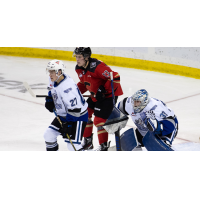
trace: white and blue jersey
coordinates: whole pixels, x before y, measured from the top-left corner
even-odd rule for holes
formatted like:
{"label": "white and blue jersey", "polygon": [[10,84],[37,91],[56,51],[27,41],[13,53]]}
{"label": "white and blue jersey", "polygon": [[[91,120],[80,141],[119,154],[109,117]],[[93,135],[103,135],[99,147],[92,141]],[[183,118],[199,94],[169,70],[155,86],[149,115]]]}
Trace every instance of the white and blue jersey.
{"label": "white and blue jersey", "polygon": [[177,133],[178,125],[178,121],[175,115],[173,110],[168,107],[161,101],[157,99],[153,98],[149,98],[149,102],[145,108],[139,113],[134,113],[133,105],[131,102],[131,97],[128,97],[123,100],[119,103],[118,107],[124,114],[129,115],[131,116],[132,120],[135,124],[136,125],[138,130],[143,137],[146,135],[149,130],[145,124],[144,121],[146,117],[146,112],[150,110],[154,112],[156,120],[161,123],[162,131],[160,137],[161,139],[166,140],[171,144],[173,140]]}
{"label": "white and blue jersey", "polygon": [[64,78],[58,85],[56,82],[51,82],[50,78],[49,80],[49,84],[48,88],[50,89],[49,96],[52,96],[55,106],[57,114],[60,116],[62,121],[69,121],[73,122],[80,121],[88,121],[87,110],[88,105],[87,103],[80,92],[77,86],[73,80],[69,75],[65,74],[64,75],[63,74]]}
{"label": "white and blue jersey", "polygon": [[[81,142],[83,135],[88,119],[88,113],[87,109],[88,105],[79,90],[77,86],[71,77],[63,73],[64,79],[57,84],[57,82],[51,82],[50,78],[48,87],[49,91],[49,96],[52,96],[56,110],[57,114],[62,122],[72,122],[72,134],[70,138],[77,151],[82,148]],[[58,150],[57,138],[61,133],[61,125],[56,117],[51,124],[46,130],[44,134],[44,138],[46,143],[46,147],[48,151]],[[74,150],[68,139],[64,139],[67,144],[68,150]]]}

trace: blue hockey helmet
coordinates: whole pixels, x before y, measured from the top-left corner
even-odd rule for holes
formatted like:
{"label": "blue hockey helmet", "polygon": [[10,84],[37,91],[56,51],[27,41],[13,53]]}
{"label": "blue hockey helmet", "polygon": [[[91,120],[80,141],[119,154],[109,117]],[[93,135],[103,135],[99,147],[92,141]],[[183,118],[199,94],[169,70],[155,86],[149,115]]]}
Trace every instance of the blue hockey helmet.
{"label": "blue hockey helmet", "polygon": [[[149,102],[149,96],[148,92],[144,89],[140,89],[142,90],[138,90],[135,94],[132,95],[131,100],[133,106],[134,112],[134,113],[138,113],[142,111],[147,105]],[[142,103],[138,106],[135,106],[134,103],[134,101],[139,101]]]}

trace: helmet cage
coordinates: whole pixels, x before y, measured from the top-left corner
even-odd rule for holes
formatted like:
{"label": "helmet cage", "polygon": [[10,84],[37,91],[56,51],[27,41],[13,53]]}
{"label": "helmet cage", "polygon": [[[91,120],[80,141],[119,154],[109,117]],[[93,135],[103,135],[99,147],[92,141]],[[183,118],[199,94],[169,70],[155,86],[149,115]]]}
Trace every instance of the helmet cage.
{"label": "helmet cage", "polygon": [[[138,90],[133,96],[132,94],[131,100],[132,106],[133,104],[134,113],[138,113],[142,111],[147,105],[149,102],[149,96],[147,91],[143,89],[140,89],[142,90]],[[138,106],[134,106],[134,101],[139,101],[142,103]]]}

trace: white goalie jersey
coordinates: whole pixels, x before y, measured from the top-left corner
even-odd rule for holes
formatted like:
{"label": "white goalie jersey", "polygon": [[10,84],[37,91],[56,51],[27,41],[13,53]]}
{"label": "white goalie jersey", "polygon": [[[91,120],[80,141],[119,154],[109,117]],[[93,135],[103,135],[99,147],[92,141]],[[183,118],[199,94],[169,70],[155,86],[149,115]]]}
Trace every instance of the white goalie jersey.
{"label": "white goalie jersey", "polygon": [[[138,129],[141,134],[141,135],[145,136],[148,131],[149,131],[147,127],[144,122],[145,117],[146,119],[146,115],[145,113],[150,110],[154,112],[155,116],[155,118],[165,126],[165,122],[167,118],[175,118],[174,111],[169,108],[161,101],[157,99],[153,98],[149,98],[149,102],[145,108],[139,113],[134,113],[133,105],[131,102],[131,97],[128,97],[121,101],[118,105],[118,107],[124,114],[132,116],[131,117],[133,122],[134,122]],[[167,129],[165,130],[167,131]],[[165,133],[167,134],[167,132]]]}
{"label": "white goalie jersey", "polygon": [[51,94],[54,101],[54,102],[57,114],[68,121],[77,121],[81,120],[84,121],[88,119],[81,119],[79,118],[84,117],[87,112],[87,109],[88,105],[78,88],[74,81],[69,75],[65,74],[63,74],[64,78],[58,85],[56,82],[52,82],[50,78],[49,77],[49,82],[48,89],[50,90],[49,95],[50,96]]}

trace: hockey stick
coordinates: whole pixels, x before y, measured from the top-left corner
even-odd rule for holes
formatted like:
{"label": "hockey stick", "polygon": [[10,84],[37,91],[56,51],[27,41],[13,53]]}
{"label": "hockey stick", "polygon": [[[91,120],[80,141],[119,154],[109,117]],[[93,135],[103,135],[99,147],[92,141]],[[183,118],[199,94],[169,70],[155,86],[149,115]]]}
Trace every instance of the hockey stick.
{"label": "hockey stick", "polygon": [[[24,86],[31,95],[32,96],[35,98],[38,97],[47,97],[47,95],[35,95],[31,88],[28,84],[27,82],[23,82],[23,84]],[[55,110],[55,108],[53,111],[61,126],[62,128],[62,123],[60,119]],[[76,151],[76,149],[71,140],[68,134],[66,134],[68,139],[69,139],[69,140],[75,151]]]}
{"label": "hockey stick", "polygon": [[[121,145],[120,138],[120,134],[119,130],[115,132],[115,137],[116,145],[116,149],[117,151],[121,151]],[[111,84],[112,92],[113,104],[113,108],[115,105],[115,100],[114,91],[113,76],[113,72],[110,72]]]}
{"label": "hockey stick", "polygon": [[[32,96],[35,98],[37,98],[40,97],[38,98],[42,97],[46,97],[49,95],[37,95],[33,92],[31,88],[28,84],[27,82],[23,82],[23,84],[26,89],[31,95]],[[95,97],[95,95],[83,95],[83,97]]]}
{"label": "hockey stick", "polygon": [[[61,126],[62,127],[63,127],[62,123],[60,119],[55,110],[54,108],[53,111]],[[70,142],[75,151],[77,151],[69,136],[66,132],[66,135]]]}

